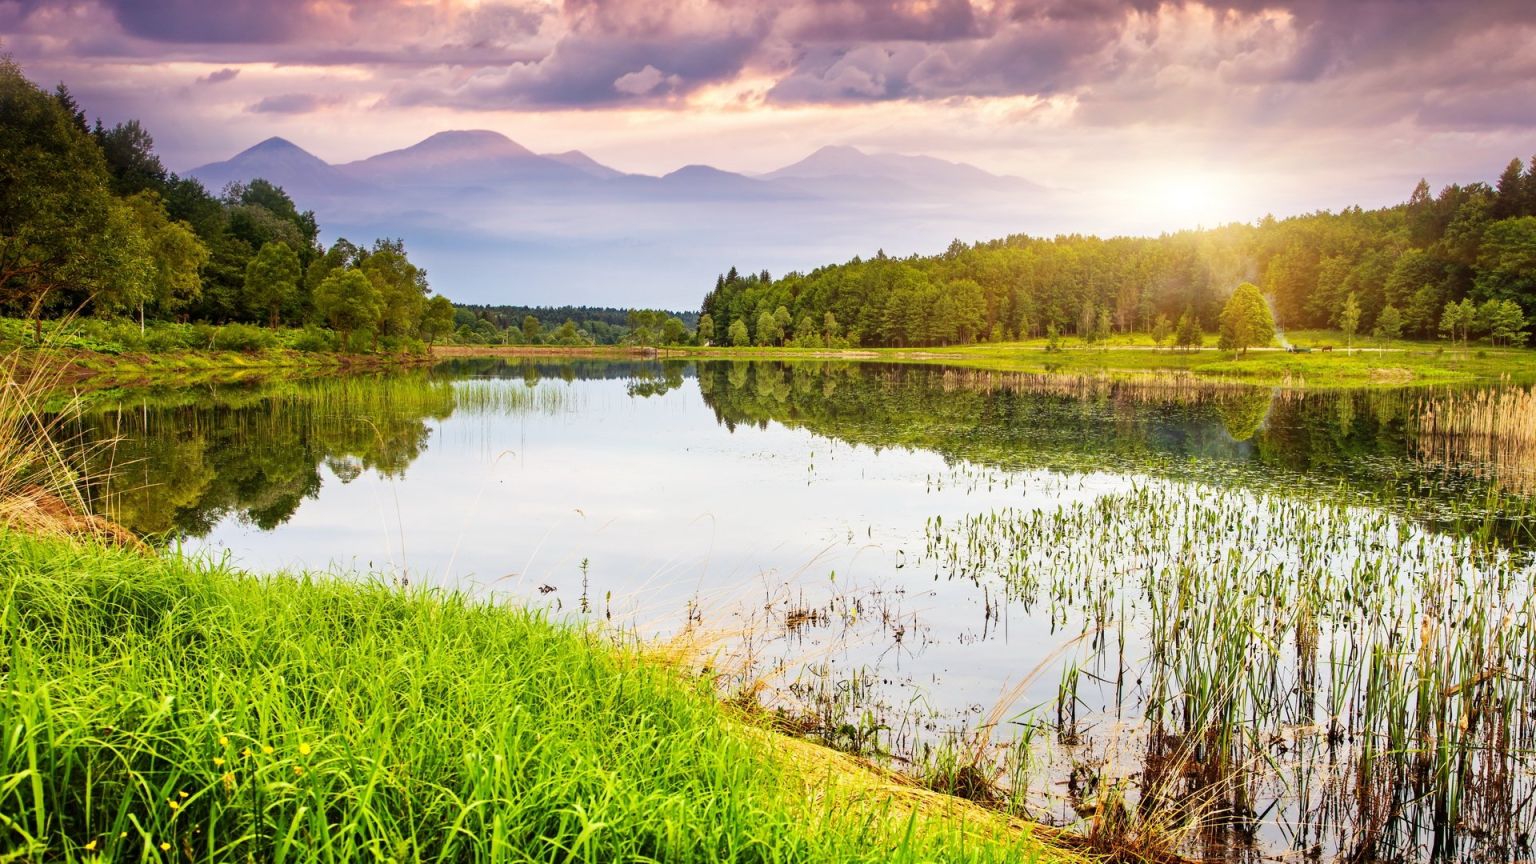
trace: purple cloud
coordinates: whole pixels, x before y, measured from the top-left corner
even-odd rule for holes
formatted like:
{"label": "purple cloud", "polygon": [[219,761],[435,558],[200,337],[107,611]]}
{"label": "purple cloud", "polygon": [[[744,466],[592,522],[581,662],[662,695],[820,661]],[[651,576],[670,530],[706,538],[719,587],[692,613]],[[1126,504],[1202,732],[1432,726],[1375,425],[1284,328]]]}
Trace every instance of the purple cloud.
{"label": "purple cloud", "polygon": [[239,70],[227,67],[215,71],[205,76],[200,76],[197,80],[198,83],[205,84],[218,84],[232,80],[239,75]]}
{"label": "purple cloud", "polygon": [[251,113],[294,114],[312,113],[337,104],[342,101],[340,97],[307,93],[289,93],[266,97],[248,106],[246,110]]}

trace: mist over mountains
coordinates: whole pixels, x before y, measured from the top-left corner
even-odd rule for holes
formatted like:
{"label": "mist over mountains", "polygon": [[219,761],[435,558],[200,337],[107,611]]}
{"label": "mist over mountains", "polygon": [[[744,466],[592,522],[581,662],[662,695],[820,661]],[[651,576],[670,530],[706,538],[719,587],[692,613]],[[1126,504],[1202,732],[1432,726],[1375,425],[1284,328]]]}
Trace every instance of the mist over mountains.
{"label": "mist over mountains", "polygon": [[867,153],[847,145],[823,147],[798,162],[754,177],[693,164],[661,176],[624,173],[575,150],[540,155],[497,132],[474,130],[440,132],[408,147],[337,165],[326,162],[286,139],[272,137],[228,159],[188,171],[215,193],[228,183],[263,178],[284,187],[302,208],[315,210],[329,235],[364,243],[381,236],[404,238],[413,258],[424,263],[436,288],[461,302],[693,307],[717,274],[733,266],[775,273],[802,270],[884,250],[893,255],[937,252],[956,237],[972,240],[1049,227],[1042,223],[1060,214],[1060,198],[1036,183],[926,156]]}

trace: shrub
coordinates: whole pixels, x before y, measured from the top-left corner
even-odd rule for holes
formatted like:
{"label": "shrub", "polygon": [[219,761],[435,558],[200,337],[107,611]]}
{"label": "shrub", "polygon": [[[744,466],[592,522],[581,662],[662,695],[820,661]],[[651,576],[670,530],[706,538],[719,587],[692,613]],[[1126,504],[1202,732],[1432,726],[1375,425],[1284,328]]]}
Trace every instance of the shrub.
{"label": "shrub", "polygon": [[230,324],[217,329],[212,345],[217,349],[247,352],[253,352],[273,347],[275,340],[274,335],[269,331],[259,327],[243,324]]}
{"label": "shrub", "polygon": [[337,339],[332,331],[320,327],[310,326],[296,332],[287,340],[287,346],[297,351],[317,353],[335,351]]}

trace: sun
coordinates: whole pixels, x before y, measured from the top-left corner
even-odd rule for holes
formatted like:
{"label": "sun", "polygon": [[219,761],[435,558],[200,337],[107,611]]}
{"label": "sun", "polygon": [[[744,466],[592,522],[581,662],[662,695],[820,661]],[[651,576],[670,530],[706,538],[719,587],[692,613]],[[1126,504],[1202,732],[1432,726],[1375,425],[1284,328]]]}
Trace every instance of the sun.
{"label": "sun", "polygon": [[1232,181],[1207,172],[1190,171],[1170,174],[1162,177],[1152,186],[1150,206],[1161,211],[1171,223],[1179,227],[1214,226],[1230,219]]}

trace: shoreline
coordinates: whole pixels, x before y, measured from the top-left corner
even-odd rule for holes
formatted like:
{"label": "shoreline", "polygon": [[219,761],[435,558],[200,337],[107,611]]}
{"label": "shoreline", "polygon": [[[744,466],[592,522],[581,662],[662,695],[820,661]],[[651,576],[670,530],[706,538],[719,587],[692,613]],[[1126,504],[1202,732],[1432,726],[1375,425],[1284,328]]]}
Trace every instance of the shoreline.
{"label": "shoreline", "polygon": [[[477,747],[520,760],[523,772],[582,775],[562,798],[632,829],[651,817],[649,809],[587,799],[583,782],[596,782],[634,797],[671,800],[670,820],[708,824],[723,807],[759,814],[743,826],[750,834],[771,826],[775,850],[765,860],[798,860],[806,850],[824,850],[820,861],[875,861],[882,851],[971,861],[1087,862],[1090,839],[923,786],[919,781],[841,751],[770,728],[718,696],[691,654],[666,656],[520,604],[505,606],[453,593],[402,588],[378,572],[361,579],[326,573],[265,574],[163,552],[120,550],[78,535],[49,536],[0,528],[0,583],[7,583],[16,615],[0,628],[24,642],[46,637],[50,624],[29,614],[30,603],[76,610],[68,638],[75,652],[18,654],[17,662],[58,682],[42,704],[29,691],[0,694],[22,720],[15,733],[32,741],[52,766],[99,758],[102,748],[113,748],[113,769],[75,783],[46,771],[40,779],[59,788],[53,842],[89,851],[98,837],[112,850],[120,827],[75,825],[70,813],[124,780],[126,789],[179,789],[183,808],[121,790],[109,806],[138,814],[125,829],[129,844],[192,836],[246,820],[304,819],[304,797],[274,798],[256,813],[238,792],[265,775],[343,787],[371,774],[398,798],[350,805],[420,842],[460,830],[425,814],[440,791],[413,778],[476,757]],[[518,688],[519,663],[577,685],[556,684],[535,712],[569,713],[568,725],[542,727],[533,750],[520,749],[527,732],[479,734],[480,725],[521,728],[517,714],[488,713],[466,728],[462,718],[417,702],[382,728],[348,726],[345,712],[367,709],[377,694],[332,691],[319,703],[289,699],[338,675],[368,674],[368,665],[385,657],[427,687],[462,688],[461,666],[445,661],[466,651],[492,659],[462,673],[476,684]],[[162,759],[152,746],[109,742],[111,728],[132,722],[90,701],[101,676],[113,677],[123,706],[153,695],[139,690],[179,683],[179,709],[155,734],[178,753],[223,752],[235,771],[205,766],[205,757]],[[125,593],[178,598],[179,623],[155,625],[197,630],[209,669],[188,668],[164,635],[132,626],[116,644],[98,644],[87,634],[121,629],[126,607],[100,600]],[[295,667],[285,654],[251,656],[238,629],[244,619],[278,639],[300,624],[317,633],[313,656]],[[228,688],[281,669],[291,687],[256,699],[284,718],[282,731],[259,731]],[[401,632],[442,628],[455,634],[451,649],[423,648],[401,655],[393,644]],[[521,795],[518,776],[471,782],[476,807]],[[534,840],[566,842],[591,830],[536,819]],[[135,674],[122,681],[92,653],[136,654]],[[505,697],[493,686],[463,690],[460,697],[492,710]],[[412,750],[412,733],[446,736],[431,751]],[[256,840],[307,859],[277,831]],[[634,744],[601,730],[653,727]],[[26,786],[0,793],[0,804],[20,805],[29,794]],[[612,829],[602,839],[616,854],[633,840]],[[689,777],[699,790],[676,798],[672,776]],[[42,735],[42,731],[82,723],[77,735]],[[326,635],[339,626],[356,635],[355,645]],[[357,622],[314,615],[343,607]],[[617,703],[603,695],[613,684],[631,692]],[[685,830],[667,841],[693,848]],[[565,752],[594,762],[562,763]],[[606,760],[632,759],[629,769]]]}

